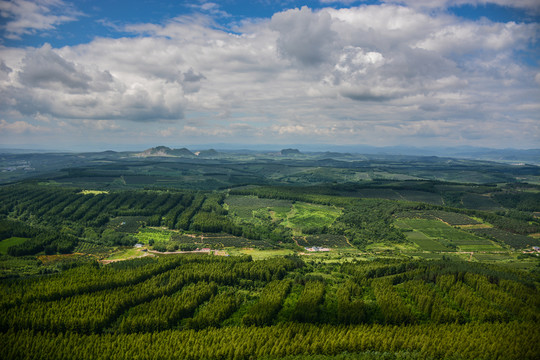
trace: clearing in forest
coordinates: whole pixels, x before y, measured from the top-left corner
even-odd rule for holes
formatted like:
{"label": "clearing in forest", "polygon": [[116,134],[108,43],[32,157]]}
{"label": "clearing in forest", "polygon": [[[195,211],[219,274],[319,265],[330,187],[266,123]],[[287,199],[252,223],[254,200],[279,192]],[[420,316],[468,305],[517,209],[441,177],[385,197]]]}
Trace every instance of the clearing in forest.
{"label": "clearing in forest", "polygon": [[412,229],[413,231],[407,235],[410,240],[416,243],[421,247],[427,246],[424,250],[430,250],[425,242],[418,233],[424,234],[426,238],[439,242],[448,243],[455,246],[464,251],[492,251],[501,250],[501,247],[495,244],[491,241],[462,230],[457,229],[439,220],[421,219],[400,219],[398,223],[399,227]]}
{"label": "clearing in forest", "polygon": [[27,238],[17,237],[11,237],[0,241],[0,254],[7,254],[7,251],[9,247],[21,244],[28,240]]}
{"label": "clearing in forest", "polygon": [[330,206],[302,203],[295,203],[290,213],[288,214],[285,226],[298,231],[304,231],[310,229],[319,229],[330,226],[341,214],[341,210]]}

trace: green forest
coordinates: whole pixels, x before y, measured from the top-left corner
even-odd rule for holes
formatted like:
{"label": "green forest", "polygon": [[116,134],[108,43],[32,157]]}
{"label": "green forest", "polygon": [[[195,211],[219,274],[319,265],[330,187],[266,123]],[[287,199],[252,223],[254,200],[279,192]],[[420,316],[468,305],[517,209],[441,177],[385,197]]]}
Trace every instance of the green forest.
{"label": "green forest", "polygon": [[[137,160],[126,166],[124,160],[94,167],[68,167],[30,178],[3,183],[0,187],[0,333],[5,359],[283,359],[540,359],[540,195],[540,187],[535,181],[523,182],[510,173],[506,165],[485,164],[484,178],[498,181],[452,181],[421,176],[434,162],[411,165],[409,170],[392,161],[393,176],[368,178],[343,175],[367,170],[364,163],[301,158],[266,161],[242,158],[215,161],[214,173],[204,172],[206,181],[183,187],[188,175],[211,167],[204,162]],[[455,177],[455,166],[436,163],[448,177]],[[186,176],[173,184],[169,177],[180,168]],[[526,167],[527,176],[534,178],[540,174],[535,166]],[[129,175],[142,178],[137,184],[130,184]],[[243,181],[235,181],[244,170]],[[261,177],[249,179],[255,172]]]}
{"label": "green forest", "polygon": [[168,358],[228,358],[241,359],[255,357],[280,358],[286,356],[309,358],[316,355],[370,358],[534,359],[539,355],[538,328],[540,297],[535,283],[525,276],[493,266],[445,260],[433,261],[422,260],[410,261],[391,260],[353,261],[340,264],[306,261],[295,255],[255,261],[248,256],[226,257],[203,255],[170,255],[136,259],[105,265],[89,263],[46,277],[20,279],[2,282],[0,321],[2,344],[8,344],[7,358],[35,358]]}

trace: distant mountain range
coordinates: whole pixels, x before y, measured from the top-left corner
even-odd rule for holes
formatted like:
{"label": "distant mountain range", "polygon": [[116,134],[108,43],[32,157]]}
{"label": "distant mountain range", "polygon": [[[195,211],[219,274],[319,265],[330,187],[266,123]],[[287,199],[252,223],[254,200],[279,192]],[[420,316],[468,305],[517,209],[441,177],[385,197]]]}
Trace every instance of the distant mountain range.
{"label": "distant mountain range", "polygon": [[[303,154],[313,153],[326,154],[333,156],[352,156],[352,154],[373,155],[393,155],[416,156],[431,156],[470,159],[493,161],[509,163],[517,163],[540,164],[540,149],[498,149],[466,146],[446,147],[424,147],[398,146],[377,147],[366,145],[332,145],[310,144],[291,144],[291,149],[297,150]],[[213,147],[222,151],[239,152],[239,149],[244,149],[243,152],[277,151],[277,146],[268,144],[252,145],[236,145],[236,147],[230,144],[212,144]]]}
{"label": "distant mountain range", "polygon": [[[377,147],[365,145],[338,145],[304,144],[288,145],[291,147],[279,149],[279,145],[261,144],[246,145],[242,144],[213,144],[189,145],[199,149],[209,146],[206,150],[191,151],[185,147],[179,148],[173,148],[166,146],[151,147],[143,151],[123,151],[119,149],[118,153],[111,151],[99,152],[105,156],[113,156],[121,153],[134,155],[140,157],[172,157],[195,158],[220,158],[232,154],[251,154],[270,153],[293,158],[312,155],[324,157],[339,158],[355,157],[361,155],[435,156],[439,157],[483,160],[517,164],[523,163],[540,165],[540,149],[497,149],[465,146],[451,147],[424,147],[424,148],[405,146]],[[1,148],[0,154],[57,153],[79,153],[71,151]]]}

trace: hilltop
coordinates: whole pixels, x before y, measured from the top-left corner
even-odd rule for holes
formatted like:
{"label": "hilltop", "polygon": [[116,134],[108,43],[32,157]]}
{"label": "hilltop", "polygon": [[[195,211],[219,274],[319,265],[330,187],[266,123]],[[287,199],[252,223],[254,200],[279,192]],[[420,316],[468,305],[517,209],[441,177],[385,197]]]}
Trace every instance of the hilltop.
{"label": "hilltop", "polygon": [[146,150],[141,153],[136,154],[137,156],[142,157],[193,157],[196,155],[186,148],[172,149],[166,146],[159,146],[151,148]]}
{"label": "hilltop", "polygon": [[280,155],[285,155],[283,156],[292,155],[300,155],[301,153],[298,149],[288,148],[287,149],[283,149],[280,151]]}

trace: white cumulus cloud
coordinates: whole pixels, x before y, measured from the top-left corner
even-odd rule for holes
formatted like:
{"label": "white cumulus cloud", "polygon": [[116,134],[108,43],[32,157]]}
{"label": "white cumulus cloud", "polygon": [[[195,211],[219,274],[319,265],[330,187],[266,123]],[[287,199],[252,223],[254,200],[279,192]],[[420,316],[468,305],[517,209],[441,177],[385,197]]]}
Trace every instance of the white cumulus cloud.
{"label": "white cumulus cloud", "polygon": [[[93,133],[110,131],[129,135],[143,133],[156,138],[171,137],[185,140],[218,138],[224,141],[281,142],[304,140],[331,143],[375,142],[380,145],[417,141],[431,137],[451,143],[466,141],[484,146],[498,146],[502,137],[509,145],[532,146],[538,137],[529,131],[531,120],[538,120],[537,104],[540,97],[539,66],[522,61],[519,56],[537,37],[537,24],[495,23],[487,20],[467,21],[444,12],[425,12],[417,8],[388,4],[315,10],[305,7],[276,13],[271,18],[241,23],[231,32],[215,24],[210,16],[178,17],[162,23],[129,25],[123,29],[133,33],[133,37],[95,39],[85,44],[55,48],[49,45],[24,49],[0,48],[0,116],[10,121],[2,123],[4,131],[23,119],[50,119],[50,126],[64,122],[67,130],[78,125]],[[207,12],[220,9],[216,4],[206,3]]]}
{"label": "white cumulus cloud", "polygon": [[74,21],[81,14],[73,9],[71,5],[61,0],[2,0],[0,3],[0,17],[4,18],[2,27],[6,34],[5,37],[13,39],[20,39],[22,35],[33,34],[39,31],[45,31],[54,29],[58,25],[67,22]]}

